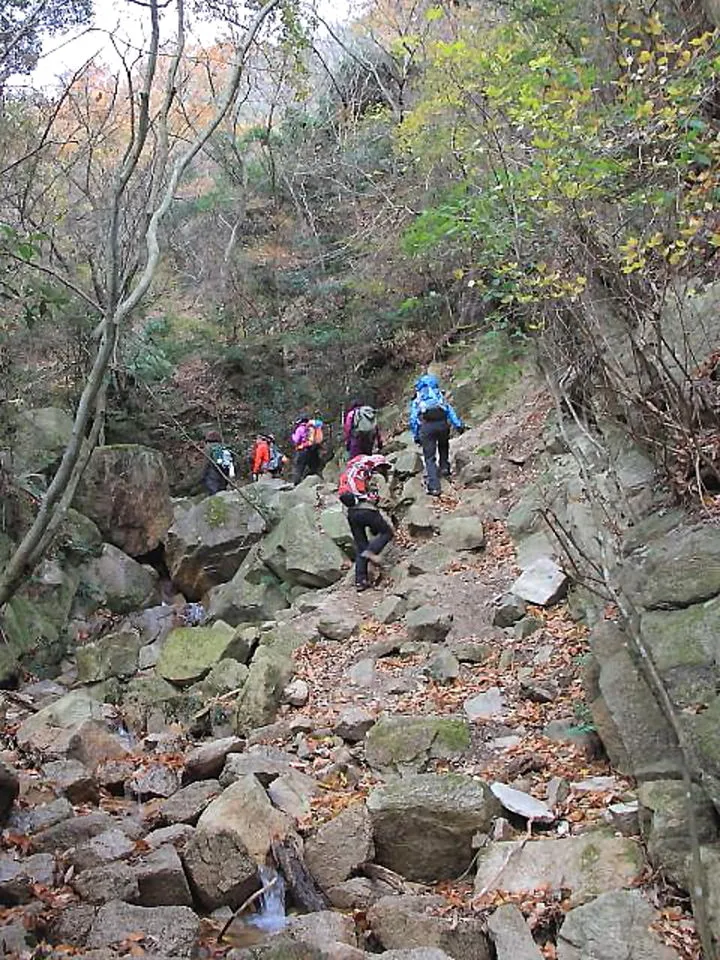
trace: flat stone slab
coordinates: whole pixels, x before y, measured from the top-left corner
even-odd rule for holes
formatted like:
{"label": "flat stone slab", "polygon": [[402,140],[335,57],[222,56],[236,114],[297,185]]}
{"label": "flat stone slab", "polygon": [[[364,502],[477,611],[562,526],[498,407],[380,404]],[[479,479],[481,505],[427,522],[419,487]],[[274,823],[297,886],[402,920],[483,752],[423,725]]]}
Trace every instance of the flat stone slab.
{"label": "flat stone slab", "polygon": [[482,693],[465,701],[463,705],[464,711],[470,721],[481,720],[503,715],[505,707],[505,700],[499,687],[492,687]]}
{"label": "flat stone slab", "polygon": [[549,557],[541,557],[525,569],[521,575],[511,587],[511,592],[516,596],[530,603],[543,606],[551,605],[563,597],[567,589],[568,583],[568,577],[560,567]]}
{"label": "flat stone slab", "polygon": [[578,836],[554,840],[540,840],[528,842],[523,846],[522,841],[493,843],[478,860],[476,880],[476,892],[480,892],[489,884],[492,889],[512,893],[519,893],[545,887],[552,891],[571,889],[571,903],[579,904],[606,892],[631,886],[641,874],[644,862],[640,847],[632,841],[599,830]]}
{"label": "flat stone slab", "polygon": [[489,788],[505,809],[535,822],[546,823],[552,823],[555,819],[553,812],[545,803],[521,791],[499,782],[494,782]]}
{"label": "flat stone slab", "polygon": [[542,954],[533,939],[528,926],[519,908],[513,904],[504,904],[497,909],[488,920],[487,924],[490,937],[494,944],[497,960],[542,960]]}

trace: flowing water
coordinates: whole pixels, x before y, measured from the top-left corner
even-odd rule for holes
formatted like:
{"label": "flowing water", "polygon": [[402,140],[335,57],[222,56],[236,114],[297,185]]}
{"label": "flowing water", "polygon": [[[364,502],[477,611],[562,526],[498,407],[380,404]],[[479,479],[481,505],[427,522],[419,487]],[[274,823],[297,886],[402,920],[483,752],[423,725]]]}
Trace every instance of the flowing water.
{"label": "flowing water", "polygon": [[259,870],[260,880],[263,886],[272,884],[263,894],[260,899],[258,912],[245,922],[267,933],[275,933],[284,927],[286,922],[285,907],[285,882],[281,874],[271,867],[261,866]]}

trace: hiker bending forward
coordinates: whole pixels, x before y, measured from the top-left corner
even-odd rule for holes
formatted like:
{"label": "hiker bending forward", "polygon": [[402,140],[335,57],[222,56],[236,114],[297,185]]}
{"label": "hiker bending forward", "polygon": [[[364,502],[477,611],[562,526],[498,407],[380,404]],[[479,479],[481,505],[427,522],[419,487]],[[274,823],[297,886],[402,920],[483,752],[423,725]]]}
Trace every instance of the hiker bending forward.
{"label": "hiker bending forward", "polygon": [[461,433],[465,430],[465,425],[441,391],[438,379],[433,375],[429,374],[421,377],[415,382],[415,395],[410,405],[409,424],[415,442],[421,445],[424,460],[427,491],[431,496],[439,496],[441,491],[440,475],[450,478],[449,448],[450,430],[451,426]]}
{"label": "hiker bending forward", "polygon": [[275,438],[272,434],[258,434],[251,455],[251,472],[253,480],[257,480],[264,475],[275,478],[281,476],[286,459],[277,446]]}
{"label": "hiker bending forward", "polygon": [[[390,468],[389,462],[381,455],[361,455],[350,460],[341,476],[338,489],[339,499],[347,509],[348,521],[356,548],[355,571],[356,590],[363,591],[370,586],[368,578],[368,562],[381,566],[379,555],[394,536],[394,530],[379,511],[379,492],[374,482],[374,475],[379,474],[387,478]],[[368,539],[368,532],[372,535],[372,539]]]}
{"label": "hiker bending forward", "polygon": [[349,460],[362,454],[371,455],[376,447],[378,453],[382,451],[382,438],[376,418],[376,410],[371,406],[362,404],[359,400],[354,400],[351,405],[344,419],[343,429],[345,444],[349,454]]}

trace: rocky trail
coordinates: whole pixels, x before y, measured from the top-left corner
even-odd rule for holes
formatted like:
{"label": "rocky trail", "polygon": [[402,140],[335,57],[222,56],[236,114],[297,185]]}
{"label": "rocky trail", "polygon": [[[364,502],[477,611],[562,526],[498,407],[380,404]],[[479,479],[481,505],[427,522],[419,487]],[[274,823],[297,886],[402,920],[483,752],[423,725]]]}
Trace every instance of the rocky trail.
{"label": "rocky trail", "polygon": [[[590,631],[572,618],[565,595],[567,579],[537,531],[517,542],[525,521],[523,499],[548,452],[547,398],[538,392],[519,410],[501,412],[452,443],[456,477],[440,501],[428,502],[421,490],[419,458],[405,434],[394,439],[394,511],[402,523],[377,586],[358,596],[349,573],[348,534],[329,485],[310,479],[294,491],[278,481],[251,489],[274,515],[268,523],[234,493],[177,504],[165,546],[171,576],[191,601],[204,597],[211,621],[199,626],[182,625],[178,607],[155,604],[151,570],[127,558],[134,577],[129,597],[148,592],[138,608],[112,603],[77,619],[77,655],[53,681],[26,676],[16,688],[0,692],[3,719],[0,812],[7,816],[0,843],[0,950],[17,957],[228,957],[234,960],[342,960],[382,955],[393,960],[651,960],[689,960],[700,956],[687,899],[649,866],[645,848],[673,834],[668,815],[682,782],[657,779],[640,799],[635,781],[611,766],[585,704]],[[99,576],[111,550],[106,542],[91,572],[107,599],[119,579]],[[717,837],[715,814],[700,803],[703,840]]]}

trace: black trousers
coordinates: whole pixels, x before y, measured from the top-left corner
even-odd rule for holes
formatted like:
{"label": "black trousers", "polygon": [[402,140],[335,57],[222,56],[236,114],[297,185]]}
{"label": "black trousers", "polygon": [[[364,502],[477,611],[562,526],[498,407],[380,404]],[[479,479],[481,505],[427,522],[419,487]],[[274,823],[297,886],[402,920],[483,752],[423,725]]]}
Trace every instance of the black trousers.
{"label": "black trousers", "polygon": [[446,477],[450,476],[449,453],[450,428],[446,419],[436,421],[424,421],[420,428],[420,436],[427,480],[427,488],[429,493],[440,493],[440,474]]}
{"label": "black trousers", "polygon": [[[355,544],[356,549],[355,570],[355,578],[356,584],[366,584],[368,580],[368,560],[361,555],[367,550],[378,555],[393,538],[393,531],[380,512],[375,508],[359,506],[348,508],[348,520]],[[373,535],[372,539],[368,540],[368,531]]]}
{"label": "black trousers", "polygon": [[294,460],[292,481],[294,485],[298,485],[306,476],[320,473],[320,449],[317,445],[296,451]]}

